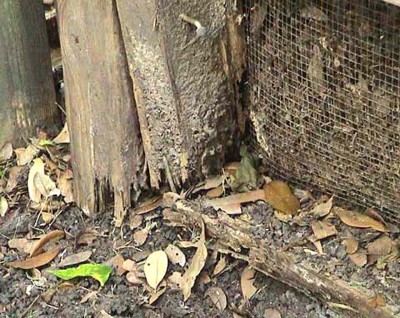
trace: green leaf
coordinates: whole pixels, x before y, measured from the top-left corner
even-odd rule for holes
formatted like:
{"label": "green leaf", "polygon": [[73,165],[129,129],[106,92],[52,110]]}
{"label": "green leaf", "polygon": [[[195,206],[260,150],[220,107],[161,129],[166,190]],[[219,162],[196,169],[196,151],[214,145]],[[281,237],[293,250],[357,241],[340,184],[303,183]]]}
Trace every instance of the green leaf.
{"label": "green leaf", "polygon": [[39,145],[43,147],[48,146],[55,146],[54,142],[50,140],[46,139],[40,139],[39,141]]}
{"label": "green leaf", "polygon": [[48,272],[64,280],[69,280],[78,277],[91,277],[97,280],[103,287],[108,279],[113,269],[109,266],[104,264],[84,264],[77,267],[70,268],[61,270],[48,270]]}

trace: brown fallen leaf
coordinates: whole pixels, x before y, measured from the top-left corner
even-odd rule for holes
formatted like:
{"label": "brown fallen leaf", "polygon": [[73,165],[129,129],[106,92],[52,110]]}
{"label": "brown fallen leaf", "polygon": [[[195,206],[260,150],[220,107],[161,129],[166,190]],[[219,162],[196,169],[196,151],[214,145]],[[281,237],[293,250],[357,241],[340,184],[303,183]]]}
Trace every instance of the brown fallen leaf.
{"label": "brown fallen leaf", "polygon": [[80,304],[86,303],[89,299],[97,296],[98,292],[99,291],[90,291],[92,292],[88,292],[85,296],[84,295],[80,301]]}
{"label": "brown fallen leaf", "polygon": [[123,264],[125,260],[123,256],[119,254],[117,254],[109,260],[107,262],[108,265],[110,265],[115,268],[116,272],[116,273],[118,276],[122,276],[127,271],[123,268]]}
{"label": "brown fallen leaf", "polygon": [[123,262],[122,267],[125,271],[126,271],[130,272],[136,270],[136,265],[135,261],[134,261],[130,259],[127,259]]}
{"label": "brown fallen leaf", "polygon": [[133,285],[143,285],[144,283],[143,279],[141,278],[136,270],[135,270],[127,273],[126,278],[129,283]]}
{"label": "brown fallen leaf", "polygon": [[391,240],[388,236],[384,235],[375,240],[369,244],[368,244],[367,248],[368,254],[373,255],[384,256],[389,254],[394,246],[394,241]]}
{"label": "brown fallen leaf", "polygon": [[256,201],[261,200],[265,201],[265,194],[264,190],[255,190],[247,192],[243,193],[240,193],[228,196],[223,198],[219,198],[207,201],[207,203],[215,209],[220,209],[224,211],[229,214],[241,214],[241,203],[252,202]]}
{"label": "brown fallen leaf", "polygon": [[222,176],[216,176],[218,177],[208,178],[203,182],[202,182],[196,186],[192,192],[194,194],[202,190],[208,190],[219,187],[223,182],[224,181],[224,177]]}
{"label": "brown fallen leaf", "polygon": [[64,231],[60,230],[55,230],[48,233],[39,239],[34,246],[30,254],[31,257],[38,253],[49,241],[53,240],[57,240],[63,238],[65,234]]}
{"label": "brown fallen leaf", "polygon": [[182,287],[181,288],[182,278],[182,274],[179,272],[173,272],[167,279],[169,287],[176,290],[179,289],[179,291]]}
{"label": "brown fallen leaf", "polygon": [[165,250],[166,253],[170,262],[173,264],[178,264],[182,267],[184,267],[186,263],[186,257],[184,253],[176,246],[171,244],[169,244]]}
{"label": "brown fallen leaf", "polygon": [[77,238],[77,244],[80,245],[91,245],[93,242],[100,234],[97,230],[89,228],[87,228],[82,231],[78,233]]}
{"label": "brown fallen leaf", "polygon": [[263,318],[281,318],[281,314],[277,309],[269,308],[267,309],[265,309]]}
{"label": "brown fallen leaf", "polygon": [[19,261],[15,261],[7,263],[6,264],[7,266],[16,267],[14,268],[28,269],[37,268],[47,264],[53,260],[59,253],[60,251],[60,247],[56,247],[51,250],[28,259]]}
{"label": "brown fallen leaf", "polygon": [[23,166],[28,164],[39,154],[40,150],[34,146],[29,144],[27,148],[19,148],[14,150],[15,153],[17,157],[17,162],[18,166]]}
{"label": "brown fallen leaf", "polygon": [[383,224],[376,220],[366,215],[362,214],[358,212],[347,210],[341,208],[337,208],[336,207],[335,212],[339,217],[343,223],[352,227],[365,228],[372,228],[378,231],[384,232],[388,231]]}
{"label": "brown fallen leaf", "polygon": [[33,160],[34,163],[30,169],[28,177],[28,191],[29,197],[33,202],[40,203],[42,194],[40,192],[37,188],[34,181],[36,174],[39,174],[44,175],[44,162],[39,158],[37,158]]}
{"label": "brown fallen leaf", "polygon": [[317,239],[315,235],[313,234],[308,237],[308,240],[312,242],[316,248],[319,254],[324,254],[323,249],[321,242]]}
{"label": "brown fallen leaf", "polygon": [[224,188],[223,186],[219,186],[219,187],[209,190],[206,194],[207,197],[210,198],[217,198],[223,195],[224,193]]}
{"label": "brown fallen leaf", "polygon": [[137,215],[148,213],[160,207],[163,202],[163,197],[161,196],[155,196],[145,201],[137,207],[133,209],[131,213]]}
{"label": "brown fallen leaf", "polygon": [[22,166],[12,166],[14,167],[10,167],[8,171],[9,172],[7,184],[5,190],[6,194],[10,192],[18,185],[19,179],[22,174],[27,168],[28,167]]}
{"label": "brown fallen leaf", "polygon": [[333,203],[333,195],[327,202],[323,203],[320,204],[314,207],[311,211],[315,218],[321,218],[329,214],[331,210]]}
{"label": "brown fallen leaf", "polygon": [[312,229],[315,236],[317,240],[320,240],[330,236],[336,235],[337,231],[334,225],[330,224],[328,221],[324,220],[325,221],[314,221],[312,224]]}
{"label": "brown fallen leaf", "polygon": [[6,142],[2,147],[0,150],[0,163],[9,160],[12,156],[13,152],[13,148],[11,143],[10,142]]}
{"label": "brown fallen leaf", "polygon": [[227,306],[227,298],[225,294],[221,288],[217,287],[211,287],[206,291],[205,296],[208,297],[206,296],[210,297],[211,300],[214,305],[218,310],[223,311]]}
{"label": "brown fallen leaf", "polygon": [[353,239],[347,239],[342,242],[342,243],[346,248],[346,253],[349,254],[354,254],[358,249],[359,244],[357,240]]}
{"label": "brown fallen leaf", "polygon": [[205,228],[204,223],[201,219],[201,229],[202,227],[200,238],[196,245],[197,245],[197,249],[190,263],[188,268],[185,272],[182,277],[182,283],[181,283],[184,300],[185,302],[189,298],[191,294],[191,290],[194,285],[196,278],[200,273],[204,266],[207,258],[207,249],[205,243]]}
{"label": "brown fallen leaf", "polygon": [[66,122],[63,128],[59,134],[53,139],[53,142],[57,144],[66,144],[70,143],[70,139],[68,127],[67,123]]}
{"label": "brown fallen leaf", "polygon": [[142,215],[138,215],[131,213],[130,216],[129,221],[130,229],[132,230],[137,228],[141,225],[143,221],[143,217]]}
{"label": "brown fallen leaf", "polygon": [[255,276],[255,270],[249,266],[247,266],[243,271],[241,277],[241,288],[243,296],[246,300],[248,300],[257,292],[257,288],[254,286]]}
{"label": "brown fallen leaf", "polygon": [[41,195],[46,198],[53,195],[57,195],[57,197],[60,193],[60,191],[56,186],[55,182],[47,175],[43,173],[39,172],[34,175],[33,180],[34,185]]}
{"label": "brown fallen leaf", "polygon": [[219,260],[215,267],[213,271],[213,275],[214,277],[220,273],[225,269],[226,265],[226,257],[224,256],[222,256]]}
{"label": "brown fallen leaf", "polygon": [[149,233],[148,229],[146,228],[140,230],[135,232],[133,235],[133,239],[137,246],[142,246],[146,241],[148,237]]}
{"label": "brown fallen leaf", "polygon": [[165,252],[161,250],[154,252],[147,257],[144,267],[144,271],[147,282],[149,286],[156,290],[158,285],[164,277],[166,273],[168,265],[168,258]]}
{"label": "brown fallen leaf", "polygon": [[153,291],[151,295],[150,296],[149,301],[149,305],[153,304],[161,295],[165,293],[167,285],[168,284],[164,281],[163,280],[160,284],[158,289],[156,290],[158,291]]}
{"label": "brown fallen leaf", "polygon": [[265,198],[266,202],[270,204],[274,209],[280,211],[284,213],[293,215],[297,215],[300,208],[300,203],[297,197],[293,195],[292,191],[286,183],[282,181],[276,180],[277,181],[272,181],[264,185]]}
{"label": "brown fallen leaf", "polygon": [[74,265],[82,263],[86,261],[91,257],[92,253],[91,251],[86,251],[82,252],[70,255],[64,258],[58,265],[58,267],[65,267],[67,266]]}
{"label": "brown fallen leaf", "polygon": [[359,267],[363,267],[367,262],[367,256],[365,253],[361,252],[356,252],[356,253],[348,255],[349,259],[357,266]]}
{"label": "brown fallen leaf", "polygon": [[46,223],[44,224],[48,224],[54,219],[54,215],[51,213],[45,212],[41,212],[41,216],[43,220]]}
{"label": "brown fallen leaf", "polygon": [[58,185],[61,194],[64,198],[65,203],[69,203],[74,202],[73,185],[73,175],[72,170],[68,169],[58,177]]}
{"label": "brown fallen leaf", "polygon": [[9,208],[9,206],[6,198],[2,196],[0,196],[0,217],[4,217],[6,214]]}
{"label": "brown fallen leaf", "polygon": [[385,301],[381,295],[379,294],[375,294],[374,297],[370,298],[368,301],[368,305],[374,308],[381,307],[385,306]]}
{"label": "brown fallen leaf", "polygon": [[30,254],[33,247],[36,243],[37,242],[33,240],[29,240],[26,238],[16,238],[8,240],[8,244],[9,248],[16,249],[17,249],[21,252],[28,254]]}

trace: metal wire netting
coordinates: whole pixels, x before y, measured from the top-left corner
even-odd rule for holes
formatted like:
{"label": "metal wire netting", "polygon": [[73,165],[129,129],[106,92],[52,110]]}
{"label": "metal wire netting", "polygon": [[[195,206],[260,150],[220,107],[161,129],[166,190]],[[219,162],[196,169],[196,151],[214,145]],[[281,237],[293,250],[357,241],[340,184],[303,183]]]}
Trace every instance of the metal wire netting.
{"label": "metal wire netting", "polygon": [[291,180],[316,186],[363,206],[379,208],[387,219],[400,225],[400,12],[399,8],[377,0],[350,1],[270,0],[244,0],[245,6],[249,77],[248,85],[250,118],[255,149],[267,159],[272,173]]}

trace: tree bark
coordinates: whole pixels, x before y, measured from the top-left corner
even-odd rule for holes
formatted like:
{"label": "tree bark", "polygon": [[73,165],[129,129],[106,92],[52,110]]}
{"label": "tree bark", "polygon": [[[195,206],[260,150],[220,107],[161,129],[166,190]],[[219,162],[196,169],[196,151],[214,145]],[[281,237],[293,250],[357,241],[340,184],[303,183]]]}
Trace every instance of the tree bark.
{"label": "tree bark", "polygon": [[146,169],[137,116],[133,95],[133,86],[130,78],[114,0],[95,0],[91,1],[71,0],[64,0],[57,3],[58,7],[60,35],[64,67],[65,95],[68,120],[71,138],[71,148],[74,177],[75,192],[77,204],[89,215],[98,210],[104,209],[107,201],[109,192],[113,192],[115,209],[116,225],[120,226],[126,209],[131,203],[131,188],[137,194],[140,188],[146,188]]}
{"label": "tree bark", "polygon": [[37,128],[53,128],[57,120],[58,110],[55,103],[55,95],[51,69],[50,54],[46,32],[44,9],[41,0],[1,0],[0,5],[0,102],[0,150],[6,142],[11,142],[16,146],[20,145],[34,135]]}

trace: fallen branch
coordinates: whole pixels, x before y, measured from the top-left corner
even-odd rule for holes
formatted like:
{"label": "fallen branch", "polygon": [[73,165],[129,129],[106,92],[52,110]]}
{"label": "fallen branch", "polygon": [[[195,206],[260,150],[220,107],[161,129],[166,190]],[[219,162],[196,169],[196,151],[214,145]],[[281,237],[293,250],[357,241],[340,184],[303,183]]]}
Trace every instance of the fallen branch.
{"label": "fallen branch", "polygon": [[320,300],[333,307],[349,310],[349,315],[354,316],[355,311],[359,317],[380,317],[384,318],[395,317],[388,306],[374,308],[369,301],[370,296],[358,289],[352,288],[348,283],[333,276],[326,276],[302,265],[295,263],[294,258],[290,253],[278,251],[263,242],[254,238],[251,229],[251,225],[238,219],[234,219],[224,213],[218,213],[217,217],[213,217],[200,213],[202,207],[197,203],[185,201],[177,201],[172,209],[165,209],[163,218],[174,225],[190,228],[198,224],[199,217],[203,219],[206,228],[206,232],[210,237],[218,239],[220,243],[232,250],[232,256],[245,260],[252,266],[259,271],[297,289],[307,295]]}

